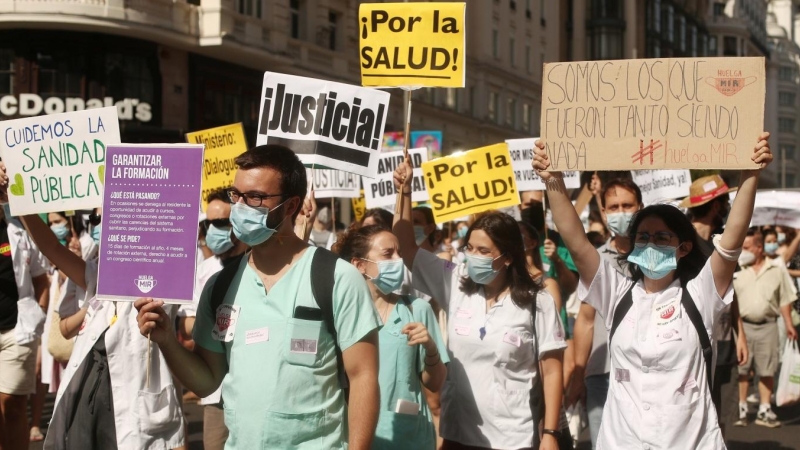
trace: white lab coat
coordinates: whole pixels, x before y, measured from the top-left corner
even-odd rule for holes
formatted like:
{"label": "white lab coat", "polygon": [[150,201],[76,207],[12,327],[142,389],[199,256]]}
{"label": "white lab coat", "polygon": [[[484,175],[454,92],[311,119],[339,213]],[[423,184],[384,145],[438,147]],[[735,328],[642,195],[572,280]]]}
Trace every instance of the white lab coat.
{"label": "white lab coat", "polygon": [[5,219],[9,222],[7,230],[11,252],[13,267],[18,290],[18,319],[14,331],[17,344],[24,345],[32,342],[42,335],[46,316],[39,305],[34,290],[32,279],[47,273],[47,264],[41,254],[19,222],[14,219]]}
{"label": "white lab coat", "polygon": [[[597,446],[601,450],[629,449],[634,448],[646,450],[667,449],[717,450],[726,448],[721,433],[707,380],[708,376],[697,333],[681,303],[682,289],[677,279],[666,290],[648,295],[639,280],[632,291],[633,305],[619,326],[610,344],[611,363],[610,386]],[[608,331],[611,327],[614,309],[632,284],[631,280],[618,272],[603,258],[594,280],[581,280],[577,291],[581,300],[591,305],[603,318]],[[718,294],[709,259],[698,276],[686,285],[701,316],[713,347],[716,352],[716,333],[712,333],[722,311],[733,299],[732,283],[724,297]]]}
{"label": "white lab coat", "polygon": [[[67,412],[65,393],[71,381],[98,339],[105,332],[105,339],[113,398],[117,442],[118,450],[171,449],[184,445],[183,415],[178,396],[165,360],[157,345],[153,344],[151,350],[151,373],[150,386],[146,387],[146,373],[148,340],[140,334],[136,318],[138,313],[131,302],[116,302],[118,321],[109,327],[115,310],[114,302],[99,302],[94,299],[97,283],[97,262],[88,260],[85,275],[88,289],[84,297],[90,304],[82,329],[76,340],[71,358],[63,375],[56,400],[51,426],[45,442],[45,449],[64,449]],[[174,318],[176,308],[171,306],[164,309]],[[69,305],[62,305],[61,311],[69,310]]]}

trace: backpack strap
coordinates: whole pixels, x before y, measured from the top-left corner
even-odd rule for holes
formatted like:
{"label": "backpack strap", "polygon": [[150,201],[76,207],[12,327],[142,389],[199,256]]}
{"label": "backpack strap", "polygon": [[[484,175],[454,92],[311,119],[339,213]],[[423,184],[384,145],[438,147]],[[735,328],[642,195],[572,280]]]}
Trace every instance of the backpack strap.
{"label": "backpack strap", "polygon": [[225,297],[230,286],[234,279],[244,255],[249,253],[244,253],[227,262],[223,268],[219,273],[212,289],[209,305],[211,309],[212,316],[216,316],[216,311],[219,306],[223,304]]}
{"label": "backpack strap", "polygon": [[711,342],[701,315],[686,286],[682,284],[682,292],[681,303],[692,323],[698,335],[700,345],[705,362],[708,386],[710,391],[713,391],[713,371],[712,373],[713,350]]}
{"label": "backpack strap", "polygon": [[632,294],[633,289],[635,286],[635,282],[623,296],[621,300],[614,309],[612,325],[609,336],[609,346],[617,329],[633,305]]}
{"label": "backpack strap", "polygon": [[341,348],[339,346],[336,327],[334,322],[333,303],[333,293],[335,282],[335,267],[339,257],[335,254],[323,248],[316,248],[313,257],[311,265],[311,280],[312,294],[317,304],[322,311],[324,321],[327,329],[333,339],[336,354],[338,378],[344,392],[346,401],[349,397],[349,382],[344,367]]}

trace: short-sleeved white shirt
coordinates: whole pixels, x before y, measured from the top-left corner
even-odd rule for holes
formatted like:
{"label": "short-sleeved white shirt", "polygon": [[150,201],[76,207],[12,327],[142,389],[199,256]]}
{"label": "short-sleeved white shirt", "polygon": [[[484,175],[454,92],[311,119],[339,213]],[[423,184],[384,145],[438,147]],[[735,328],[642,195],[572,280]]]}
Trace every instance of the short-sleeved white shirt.
{"label": "short-sleeved white shirt", "polygon": [[[682,289],[678,279],[665,290],[652,294],[646,293],[642,281],[638,281],[632,290],[633,306],[619,326],[610,344],[611,362],[610,387],[598,441],[598,449],[725,449],[707,381],[706,367],[696,330],[681,304]],[[582,279],[578,289],[580,298],[595,308],[605,321],[606,329],[610,330],[616,306],[633,283],[631,279],[614,270],[609,262],[601,258],[601,263],[595,278],[586,286],[588,280]],[[709,258],[698,276],[687,284],[687,288],[700,313],[714,349],[714,326],[721,312],[733,299],[732,287],[720,298],[716,287]]]}
{"label": "short-sleeved white shirt", "polygon": [[[447,380],[443,389],[440,434],[443,438],[466,445],[495,448],[523,448],[531,446],[533,437],[533,419],[530,404],[530,391],[533,380],[540,375],[535,359],[531,309],[518,307],[509,296],[502,297],[487,313],[486,300],[482,291],[469,295],[461,291],[460,282],[467,274],[465,265],[456,265],[420,248],[414,261],[413,274],[413,287],[436,298],[448,313],[448,350],[450,357]],[[552,298],[544,289],[537,295],[536,326],[540,355],[565,348],[564,332]],[[480,330],[484,326],[486,331],[484,338],[480,339]]]}

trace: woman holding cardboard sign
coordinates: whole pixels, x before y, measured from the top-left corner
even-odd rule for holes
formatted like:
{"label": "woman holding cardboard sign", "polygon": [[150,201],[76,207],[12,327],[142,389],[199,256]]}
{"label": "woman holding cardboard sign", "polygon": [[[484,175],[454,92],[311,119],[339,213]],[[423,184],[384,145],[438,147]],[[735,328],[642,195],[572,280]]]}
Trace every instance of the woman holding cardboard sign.
{"label": "woman holding cardboard sign", "polygon": [[[522,237],[517,224],[512,217],[502,213],[490,213],[478,218],[469,228],[464,238],[466,263],[459,265],[441,259],[432,253],[418,248],[412,224],[410,185],[412,169],[406,161],[395,170],[395,184],[402,199],[402,209],[395,216],[394,229],[406,267],[413,271],[413,287],[436,298],[448,314],[448,352],[451,360],[441,402],[440,434],[444,440],[443,449],[487,448],[556,450],[562,393],[562,352],[565,347],[564,334],[552,297],[533,280],[528,272]],[[539,424],[542,420],[544,429],[539,432]]]}
{"label": "woman holding cardboard sign", "polygon": [[571,254],[580,274],[579,297],[598,311],[610,331],[609,344],[612,366],[612,380],[598,440],[598,448],[612,449],[625,448],[725,449],[711,397],[713,346],[711,333],[722,311],[733,299],[732,278],[752,215],[759,171],[773,160],[765,135],[760,136],[752,156],[753,170],[743,172],[739,192],[733,205],[724,233],[714,238],[715,253],[706,261],[699,250],[695,228],[678,209],[664,204],[648,206],[636,213],[628,229],[628,236],[635,244],[631,251],[620,256],[629,262],[630,276],[621,275],[603,260],[584,234],[581,222],[568,196],[560,173],[549,173],[550,160],[541,141],[537,140],[533,166],[545,182],[554,220]]}

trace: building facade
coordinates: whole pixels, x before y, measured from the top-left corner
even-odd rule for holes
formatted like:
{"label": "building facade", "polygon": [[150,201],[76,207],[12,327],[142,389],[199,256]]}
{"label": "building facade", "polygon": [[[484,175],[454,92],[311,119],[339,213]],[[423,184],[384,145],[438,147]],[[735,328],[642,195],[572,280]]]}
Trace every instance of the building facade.
{"label": "building facade", "polygon": [[[186,131],[191,131],[242,121],[250,144],[254,143],[263,72],[272,71],[360,85],[357,19],[358,0],[94,0],[79,2],[68,0],[0,0],[0,120],[111,105],[118,105],[123,142],[181,142]],[[509,138],[534,136],[538,133],[542,62],[558,59],[559,20],[555,2],[547,0],[467,0],[467,86],[463,89],[423,89],[413,92],[412,130],[442,130],[444,153],[496,143]],[[401,91],[395,88],[386,131],[403,130]]]}

